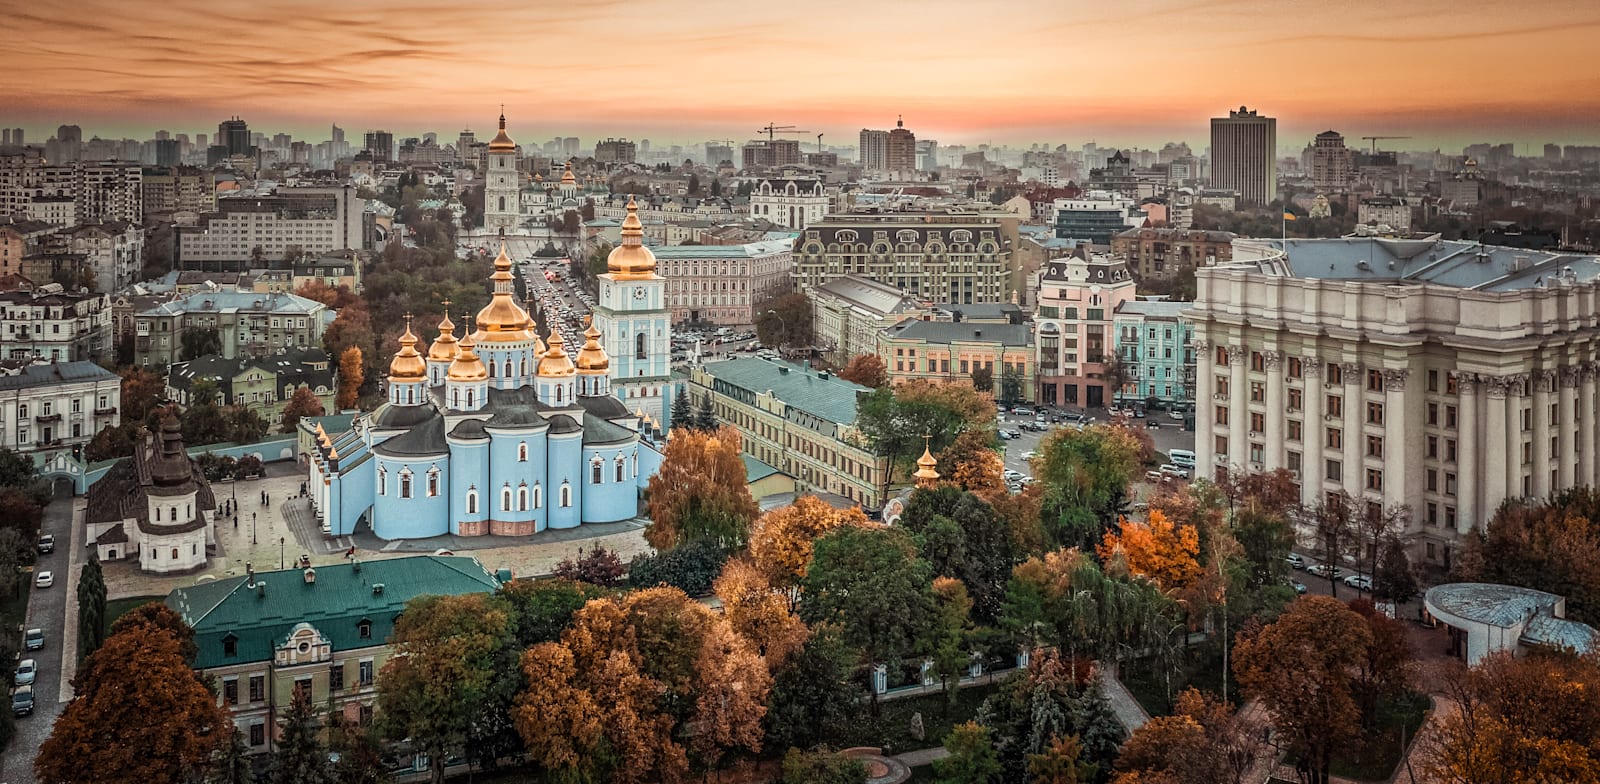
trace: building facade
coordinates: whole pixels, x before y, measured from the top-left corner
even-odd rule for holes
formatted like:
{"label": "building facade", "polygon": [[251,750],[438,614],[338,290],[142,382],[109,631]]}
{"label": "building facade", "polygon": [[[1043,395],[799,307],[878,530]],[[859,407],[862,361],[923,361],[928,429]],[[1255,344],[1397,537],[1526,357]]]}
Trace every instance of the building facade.
{"label": "building facade", "polygon": [[389,643],[395,622],[410,600],[427,594],[444,596],[494,592],[501,582],[474,558],[459,556],[414,556],[271,571],[255,571],[172,591],[164,602],[193,629],[197,653],[193,667],[218,686],[218,702],[227,710],[251,753],[276,752],[285,715],[298,693],[320,708],[331,705],[346,721],[362,727],[371,724],[377,700],[376,676],[394,652]]}
{"label": "building facade", "polygon": [[506,120],[503,112],[499,119],[499,131],[487,148],[486,168],[483,175],[485,191],[484,212],[484,230],[491,234],[501,233],[506,234],[514,233],[521,227],[523,220],[521,204],[521,174],[517,165],[517,147],[506,131]]}
{"label": "building facade", "polygon": [[813,311],[813,340],[837,364],[842,365],[854,356],[876,352],[879,338],[883,331],[909,317],[924,317],[929,310],[928,306],[894,287],[856,276],[845,276],[812,288],[810,295]]}
{"label": "building facade", "polygon": [[743,452],[795,478],[798,492],[823,492],[843,496],[872,511],[883,507],[888,459],[874,455],[855,426],[858,395],[870,390],[827,373],[790,363],[754,358],[740,358],[694,366],[690,372],[688,392],[698,404],[709,398],[718,421],[740,429]]}
{"label": "building facade", "polygon": [[206,213],[216,211],[216,198],[211,173],[200,169],[189,167],[166,167],[168,168],[143,169],[141,175],[141,188],[142,210],[147,215],[162,215],[179,212]]}
{"label": "building facade", "polygon": [[[897,384],[919,379],[942,383],[969,384],[998,400],[1009,402],[1033,402],[1037,389],[1035,377],[1036,360],[1031,327],[1022,324],[933,321],[909,318],[880,333],[877,353],[884,361],[891,383]],[[987,389],[980,383],[984,375],[988,378]]]}
{"label": "building facade", "polygon": [[1139,228],[1126,230],[1113,235],[1110,244],[1113,255],[1123,259],[1139,280],[1167,279],[1176,276],[1180,270],[1210,266],[1232,259],[1231,249],[1235,235],[1230,232],[1171,228]]}
{"label": "building facade", "polygon": [[9,362],[0,365],[0,441],[0,446],[35,456],[37,461],[45,461],[56,452],[86,445],[101,428],[120,424],[121,378],[92,362],[74,361],[57,363]]}
{"label": "building facade", "polygon": [[220,404],[240,406],[256,412],[270,424],[278,423],[284,407],[299,388],[309,389],[326,412],[335,410],[336,383],[331,361],[324,349],[317,347],[256,357],[236,357],[231,359],[211,355],[169,365],[166,380],[166,397],[182,406],[190,406],[193,386],[199,380],[208,380],[216,385]]}
{"label": "building facade", "polygon": [[867,208],[830,215],[806,228],[796,242],[794,279],[803,292],[849,274],[896,287],[917,299],[964,304],[1004,301],[1014,244],[1011,233],[1015,226],[1013,213],[955,209],[947,210],[894,211]]}
{"label": "building facade", "polygon": [[1049,261],[1043,269],[1036,298],[1037,400],[1041,405],[1102,407],[1115,400],[1116,384],[1107,382],[1106,372],[1115,352],[1115,314],[1126,303],[1135,299],[1135,282],[1125,263],[1108,255],[1084,254]]}
{"label": "building facade", "polygon": [[104,292],[115,291],[132,284],[142,270],[143,260],[144,234],[138,225],[117,221],[97,224],[83,224],[57,233],[47,245],[60,252],[82,255],[92,273],[96,291]]}
{"label": "building facade", "polygon": [[292,294],[277,292],[262,294],[251,292],[222,290],[200,292],[162,303],[135,316],[135,363],[144,366],[169,364],[181,359],[182,335],[188,329],[215,329],[219,335],[223,357],[259,356],[283,350],[317,347],[333,314],[322,303]]}
{"label": "building facade", "polygon": [[218,267],[242,269],[262,261],[278,261],[289,255],[320,254],[366,248],[364,225],[364,203],[351,185],[335,187],[311,187],[279,188],[271,195],[218,199],[217,212],[203,215],[196,226],[177,229],[177,259],[182,268]]}
{"label": "building facade", "polygon": [[1121,401],[1145,403],[1153,399],[1166,406],[1185,407],[1193,403],[1195,358],[1192,343],[1193,327],[1182,312],[1191,305],[1186,302],[1135,300],[1125,301],[1115,314],[1116,347],[1124,378],[1117,396]]}
{"label": "building facade", "polygon": [[1211,119],[1211,185],[1215,188],[1239,192],[1239,206],[1264,206],[1276,198],[1277,188],[1276,155],[1276,120],[1242,106],[1238,111],[1230,111],[1228,117]]}
{"label": "building facade", "polygon": [[6,359],[37,358],[57,362],[84,360],[99,362],[112,356],[112,317],[109,297],[102,293],[67,292],[58,284],[47,284],[37,288],[0,293],[0,354]]}
{"label": "building facade", "polygon": [[1054,202],[1052,222],[1056,238],[1075,240],[1100,245],[1110,245],[1114,236],[1126,230],[1143,226],[1147,215],[1134,199],[1107,191],[1092,191],[1079,198],[1059,199]]}
{"label": "building facade", "polygon": [[216,504],[212,490],[198,464],[185,452],[179,422],[167,415],[158,433],[144,432],[131,457],[123,458],[88,489],[84,516],[88,540],[101,561],[136,560],[141,571],[157,574],[175,574],[204,569],[214,548]]}
{"label": "building facade", "polygon": [[1461,536],[1482,528],[1502,502],[1600,482],[1599,339],[1594,304],[1600,293],[1600,258],[1447,241],[1372,239],[1256,241],[1236,244],[1234,262],[1201,271],[1193,317],[1197,360],[1197,466],[1205,472],[1293,470],[1308,506],[1346,492],[1364,506],[1407,509],[1405,529],[1421,561],[1448,567]]}
{"label": "building facade", "polygon": [[643,245],[643,227],[638,215],[636,202],[630,197],[620,233],[619,244],[608,256],[607,272],[598,276],[598,295],[593,311],[593,323],[604,337],[604,348],[614,364],[612,392],[632,412],[641,413],[654,422],[669,423],[672,391],[670,362],[672,312],[667,300],[667,281],[657,271],[657,260],[652,251]]}
{"label": "building facade", "polygon": [[798,230],[823,218],[829,207],[830,201],[820,180],[808,179],[762,179],[755,184],[749,198],[750,218],[764,220],[781,227]]}
{"label": "building facade", "polygon": [[787,287],[792,267],[792,240],[769,241],[725,246],[693,245],[664,246],[653,249],[659,271],[665,279],[666,302],[673,322],[709,323],[721,325],[749,325],[755,322],[754,304]]}
{"label": "building facade", "polygon": [[1352,152],[1345,144],[1344,137],[1335,131],[1330,130],[1318,134],[1315,138],[1311,151],[1311,170],[1312,180],[1318,189],[1328,192],[1339,193],[1348,189],[1354,175]]}

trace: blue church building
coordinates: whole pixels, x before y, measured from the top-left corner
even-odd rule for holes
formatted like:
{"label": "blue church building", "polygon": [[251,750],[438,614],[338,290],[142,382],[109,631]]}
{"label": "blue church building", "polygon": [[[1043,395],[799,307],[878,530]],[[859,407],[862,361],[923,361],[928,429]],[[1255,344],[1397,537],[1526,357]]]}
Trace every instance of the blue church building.
{"label": "blue church building", "polygon": [[[447,314],[439,326],[440,334],[423,355],[408,324],[389,369],[386,403],[353,419],[349,431],[333,434],[318,430],[308,468],[312,502],[323,531],[330,536],[348,535],[365,526],[381,539],[407,539],[437,536],[526,536],[547,530],[626,520],[638,516],[640,491],[661,463],[660,446],[650,436],[669,427],[663,415],[652,417],[644,408],[669,411],[670,406],[629,406],[645,374],[639,364],[668,361],[666,344],[655,358],[656,336],[670,334],[666,311],[658,306],[665,289],[649,250],[642,245],[642,228],[631,203],[621,244],[612,254],[601,286],[626,286],[646,293],[613,300],[585,330],[585,343],[570,355],[558,329],[542,341],[530,316],[513,298],[511,264],[503,246],[494,266],[492,301],[477,314],[474,331],[459,338]],[[603,344],[603,325],[632,324],[641,332],[627,364],[627,381],[613,385],[616,370]]]}

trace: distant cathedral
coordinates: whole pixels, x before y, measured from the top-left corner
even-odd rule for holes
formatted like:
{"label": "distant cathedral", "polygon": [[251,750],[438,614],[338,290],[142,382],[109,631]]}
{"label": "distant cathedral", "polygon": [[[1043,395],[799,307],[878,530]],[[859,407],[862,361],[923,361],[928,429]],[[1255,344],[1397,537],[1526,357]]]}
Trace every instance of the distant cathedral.
{"label": "distant cathedral", "polygon": [[[619,246],[610,254],[598,304],[575,357],[569,355],[558,329],[542,341],[530,316],[512,297],[512,263],[503,246],[494,264],[492,301],[476,315],[474,331],[457,339],[448,313],[439,325],[440,334],[423,355],[408,324],[389,369],[387,403],[354,419],[349,430],[335,435],[317,430],[318,447],[308,467],[313,507],[325,533],[343,537],[365,526],[382,539],[491,535],[514,536],[628,519],[638,515],[639,491],[661,463],[659,447],[648,435],[670,428],[670,321],[654,256],[644,245],[636,205],[630,200]],[[503,125],[490,150],[510,145]]]}
{"label": "distant cathedral", "polygon": [[528,227],[544,228],[551,219],[580,212],[586,197],[608,193],[603,185],[592,181],[581,185],[567,164],[557,184],[547,183],[542,174],[535,174],[530,182],[525,183],[517,166],[517,146],[507,133],[504,113],[499,117],[499,132],[487,147],[487,168],[485,172],[484,229],[489,234],[516,234]]}

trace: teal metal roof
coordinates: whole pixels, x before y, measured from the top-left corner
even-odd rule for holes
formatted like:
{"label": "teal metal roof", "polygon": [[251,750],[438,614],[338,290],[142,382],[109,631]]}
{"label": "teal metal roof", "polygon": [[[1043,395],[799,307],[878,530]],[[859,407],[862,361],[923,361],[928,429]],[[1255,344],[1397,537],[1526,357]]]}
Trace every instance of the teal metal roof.
{"label": "teal metal roof", "polygon": [[[271,660],[275,649],[298,623],[310,623],[330,641],[335,652],[374,646],[387,640],[392,635],[394,621],[409,600],[422,595],[455,595],[496,591],[500,581],[471,556],[417,556],[315,567],[315,581],[307,584],[303,570],[295,569],[257,573],[253,579],[260,588],[251,588],[248,574],[171,591],[164,602],[193,627],[199,651],[195,667],[202,669]],[[371,622],[371,638],[361,638],[358,625],[363,620]],[[235,637],[236,655],[225,656],[224,639]]]}
{"label": "teal metal roof", "polygon": [[871,392],[869,388],[841,379],[837,376],[792,363],[755,358],[738,358],[706,364],[703,369],[716,379],[757,394],[770,390],[777,399],[790,406],[836,424],[853,424],[857,413],[857,397],[859,393]]}
{"label": "teal metal roof", "polygon": [[711,259],[734,258],[756,258],[791,251],[792,240],[778,240],[732,245],[680,245],[655,247],[652,251],[658,260],[669,259]]}
{"label": "teal metal roof", "polygon": [[747,477],[747,483],[753,483],[770,476],[781,473],[778,469],[747,454],[741,454]]}

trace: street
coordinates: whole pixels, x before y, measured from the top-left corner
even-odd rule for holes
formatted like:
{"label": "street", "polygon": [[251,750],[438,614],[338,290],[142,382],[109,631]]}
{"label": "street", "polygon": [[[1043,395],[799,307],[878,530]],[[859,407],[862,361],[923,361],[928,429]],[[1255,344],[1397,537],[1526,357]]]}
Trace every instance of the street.
{"label": "street", "polygon": [[[22,784],[33,781],[32,764],[36,753],[71,694],[70,682],[76,668],[63,669],[63,658],[68,640],[76,641],[76,618],[68,619],[68,596],[76,592],[77,576],[83,560],[73,542],[72,510],[81,499],[57,499],[46,507],[40,534],[54,534],[56,543],[53,553],[39,555],[34,574],[24,575],[30,581],[39,570],[53,571],[55,577],[53,587],[32,589],[24,628],[42,628],[46,640],[44,649],[22,653],[22,658],[34,658],[39,664],[34,684],[35,705],[34,714],[16,720],[17,733],[0,762],[0,784]],[[21,634],[16,632],[19,648]]]}
{"label": "street", "polygon": [[[1026,476],[1032,476],[1032,468],[1028,461],[1020,457],[1026,452],[1037,451],[1040,441],[1050,430],[1043,433],[1021,430],[1019,426],[1026,421],[1034,421],[1033,415],[1023,416],[1005,413],[999,421],[1000,428],[1019,431],[1020,438],[1002,442],[1006,469],[1017,471]],[[1149,412],[1160,424],[1159,429],[1147,430],[1155,444],[1156,451],[1166,454],[1173,449],[1194,450],[1195,433],[1182,430],[1181,423],[1170,418],[1166,412]],[[1072,409],[1073,413],[1082,412],[1093,418],[1096,424],[1108,422],[1110,418],[1105,409]],[[1141,477],[1135,480],[1135,487],[1142,493],[1148,486]],[[1145,419],[1132,419],[1133,427],[1145,428]],[[1054,424],[1049,426],[1052,430],[1068,425]]]}

